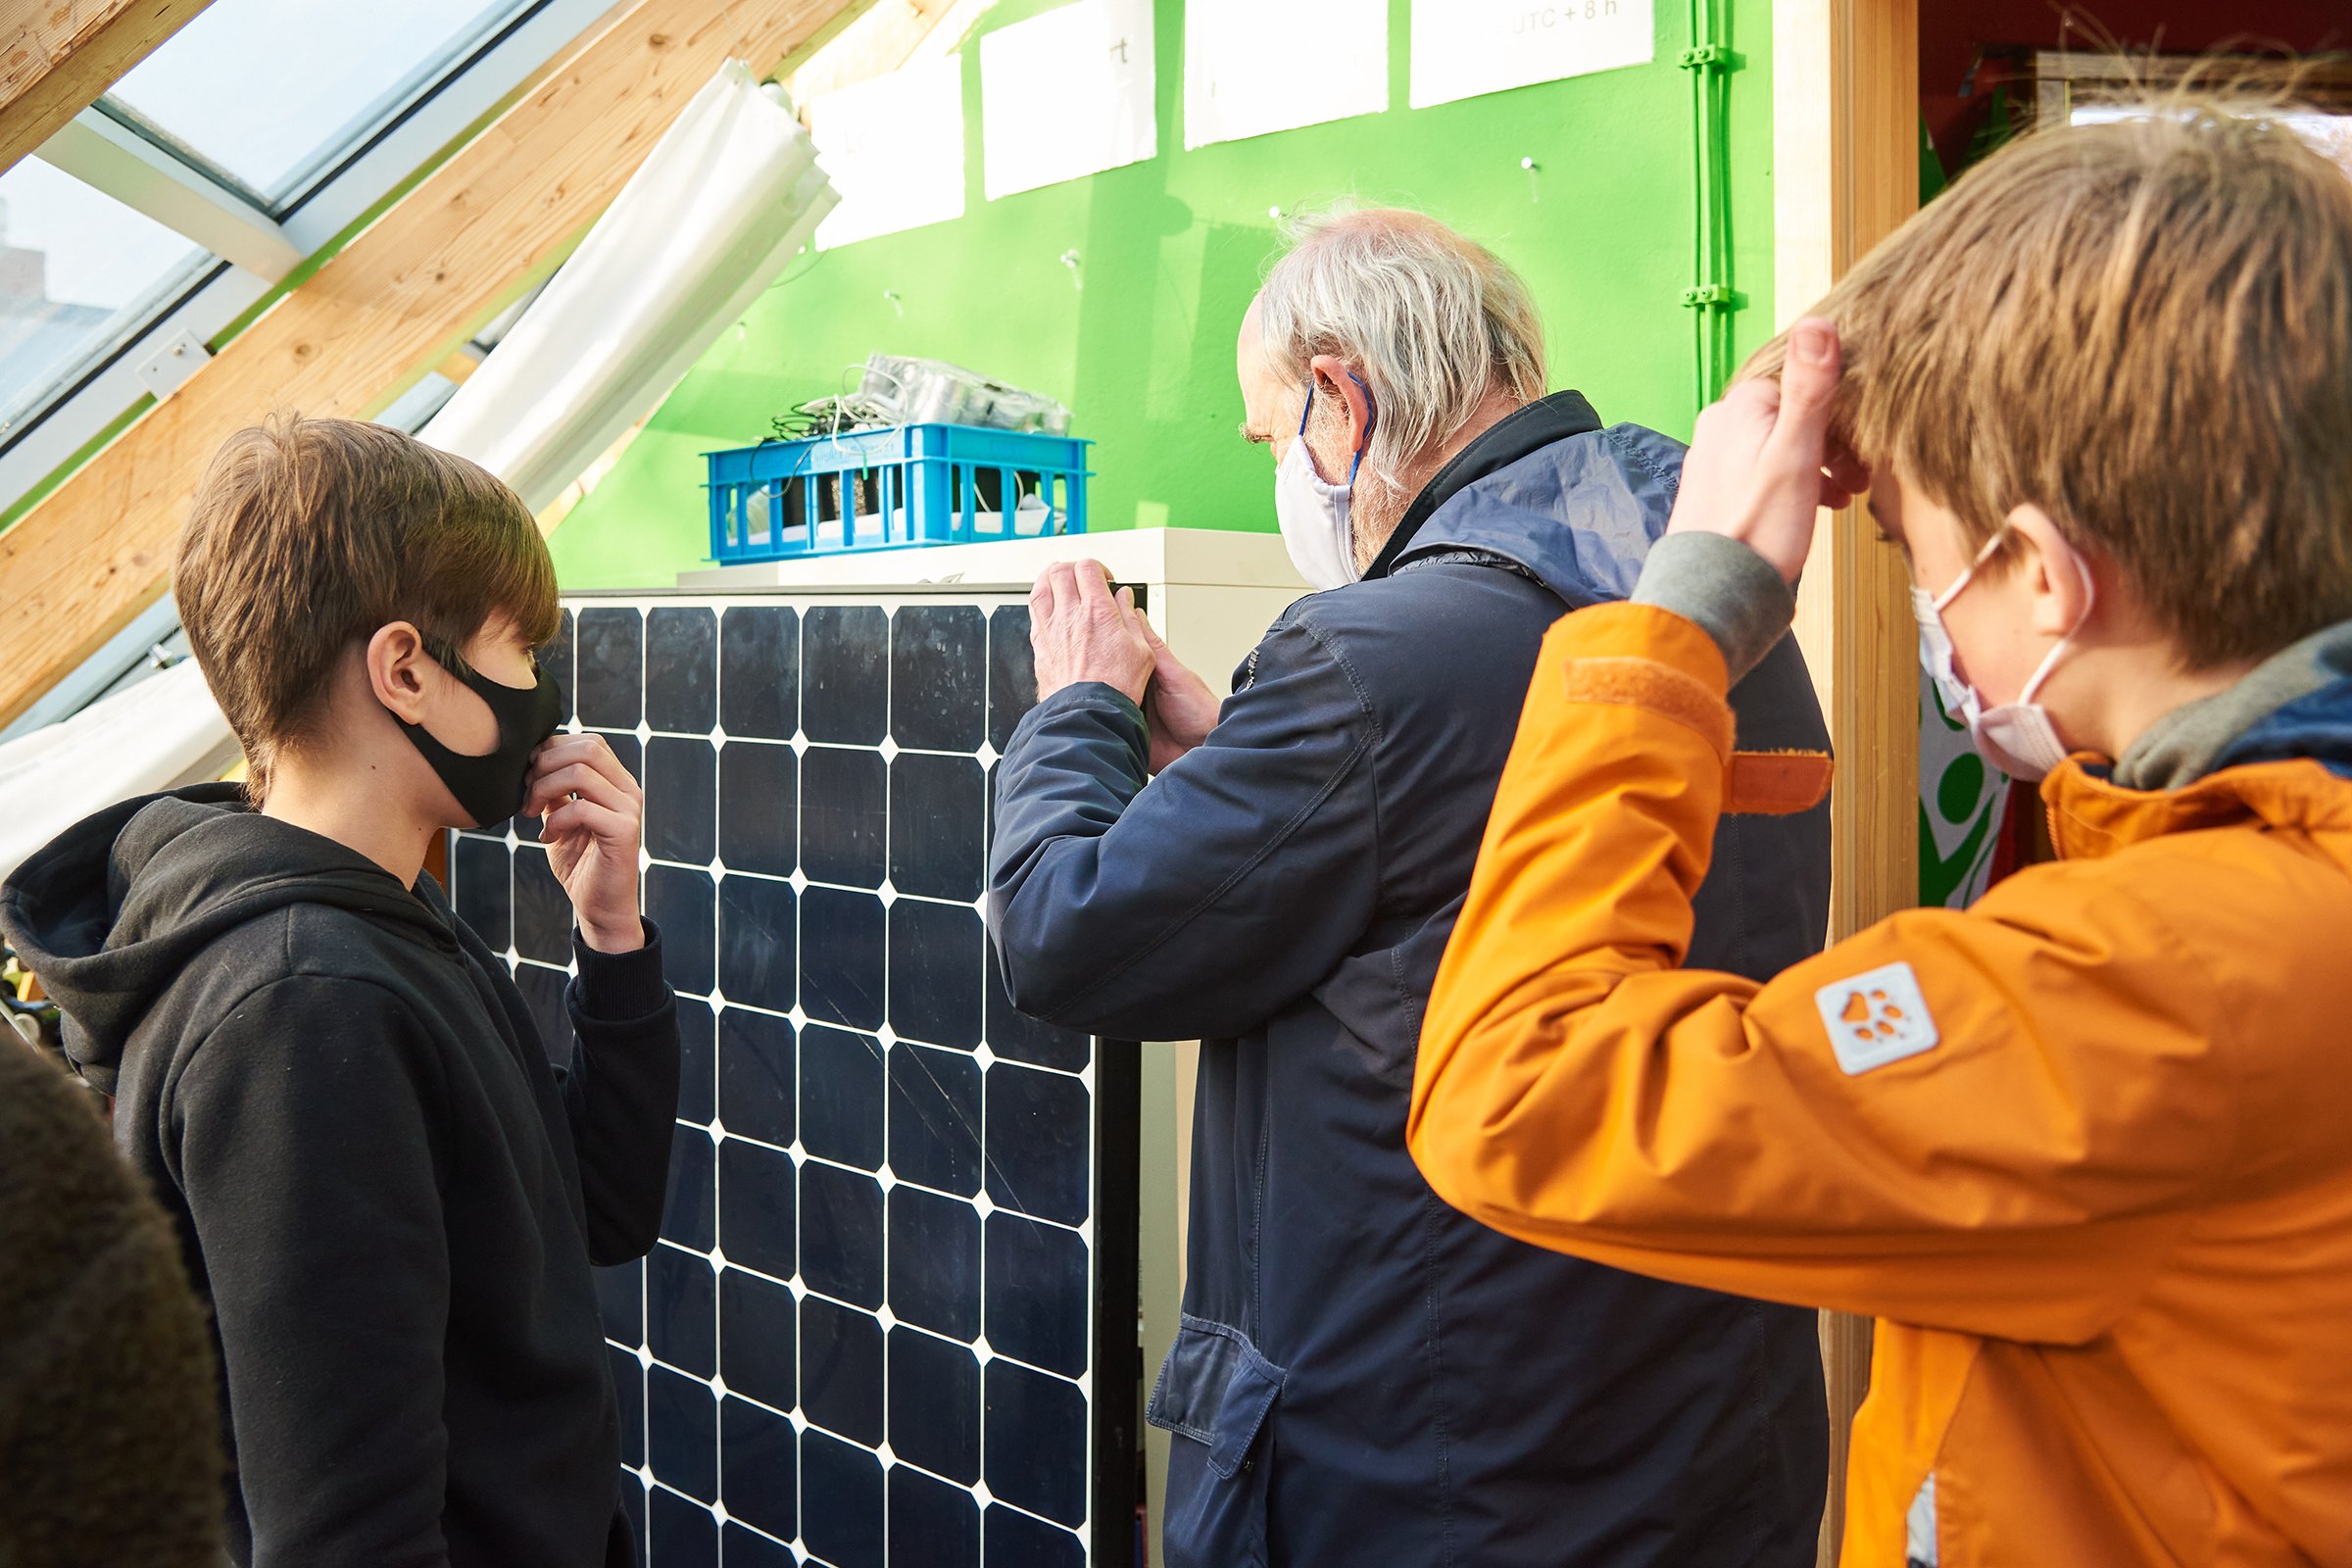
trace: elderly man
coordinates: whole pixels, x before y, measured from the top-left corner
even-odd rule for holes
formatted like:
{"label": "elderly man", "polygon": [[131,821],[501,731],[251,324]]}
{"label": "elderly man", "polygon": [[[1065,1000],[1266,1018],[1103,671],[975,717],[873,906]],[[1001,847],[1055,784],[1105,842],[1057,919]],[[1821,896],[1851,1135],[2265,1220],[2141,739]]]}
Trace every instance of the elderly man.
{"label": "elderly man", "polygon": [[[1091,564],[1049,569],[1031,598],[1039,699],[1002,760],[989,908],[1010,996],[1023,1011],[1116,1038],[1202,1038],[1184,1319],[1148,1409],[1174,1438],[1164,1545],[1172,1568],[1387,1563],[1473,1568],[1725,1568],[1812,1562],[1826,1467],[1825,1408],[1812,1314],[1636,1278],[1508,1240],[1443,1204],[1409,1159],[1403,1134],[1423,1006],[1463,899],[1544,631],[1563,613],[1627,594],[1670,509],[1683,449],[1655,431],[1602,422],[1575,391],[1545,396],[1541,327],[1521,281],[1485,249],[1414,213],[1364,210],[1308,224],[1243,319],[1237,357],[1249,439],[1272,448],[1279,526],[1314,593],[1277,619],[1219,704]],[[1698,904],[1691,962],[1765,977],[1817,949],[1826,924],[1828,823],[1820,812],[1726,819]],[[1786,640],[1734,694],[1742,747],[1820,750],[1828,739],[1795,645]]]}

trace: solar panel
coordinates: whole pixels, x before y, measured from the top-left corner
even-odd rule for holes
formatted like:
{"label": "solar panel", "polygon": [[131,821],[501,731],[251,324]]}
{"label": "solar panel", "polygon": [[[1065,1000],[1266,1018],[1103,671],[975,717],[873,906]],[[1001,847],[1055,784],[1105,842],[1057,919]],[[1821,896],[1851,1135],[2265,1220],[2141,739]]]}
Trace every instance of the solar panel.
{"label": "solar panel", "polygon": [[[651,1568],[822,1562],[836,1568],[1045,1568],[1134,1560],[1137,1471],[1137,1054],[1021,1017],[1004,1003],[980,914],[995,760],[1032,697],[1026,603],[1009,594],[808,595],[770,590],[730,596],[649,594],[570,596],[559,639],[542,653],[576,726],[603,732],[646,789],[644,898],[680,1001],[684,1065],[662,1239],[644,1263],[599,1271],[597,1283],[623,1422],[624,1495]],[[570,911],[529,819],[452,837],[455,906],[511,963],[552,1051],[564,1054]]]}

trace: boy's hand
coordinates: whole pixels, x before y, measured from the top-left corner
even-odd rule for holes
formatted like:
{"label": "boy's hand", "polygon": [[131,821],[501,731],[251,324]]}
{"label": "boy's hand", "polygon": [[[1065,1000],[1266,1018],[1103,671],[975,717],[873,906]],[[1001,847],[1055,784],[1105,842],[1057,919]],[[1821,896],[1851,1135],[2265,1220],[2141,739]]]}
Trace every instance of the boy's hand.
{"label": "boy's hand", "polygon": [[1843,508],[1868,484],[1868,474],[1850,455],[1829,449],[1831,404],[1842,369],[1836,326],[1824,319],[1807,318],[1793,326],[1781,378],[1741,381],[1698,416],[1691,447],[1685,461],[1668,532],[1715,532],[1746,543],[1793,586],[1808,555],[1818,508]]}
{"label": "boy's hand", "polygon": [[1154,774],[1204,741],[1220,714],[1221,703],[1205,682],[1173,655],[1147,617],[1138,612],[1133,619],[1152,654],[1152,672],[1142,704],[1150,726],[1150,769]]}
{"label": "boy's hand", "polygon": [[557,734],[533,753],[522,814],[543,815],[542,835],[552,869],[572,903],[583,941],[592,950],[609,954],[636,951],[645,945],[639,906],[639,850],[643,809],[643,793],[600,734]]}

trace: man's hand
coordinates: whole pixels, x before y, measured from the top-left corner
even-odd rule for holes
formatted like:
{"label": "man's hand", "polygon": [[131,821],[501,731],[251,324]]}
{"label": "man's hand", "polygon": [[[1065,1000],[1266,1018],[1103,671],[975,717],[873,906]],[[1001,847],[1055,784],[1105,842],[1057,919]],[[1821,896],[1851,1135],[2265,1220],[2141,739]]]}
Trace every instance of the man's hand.
{"label": "man's hand", "polygon": [[1141,705],[1155,664],[1152,646],[1139,626],[1143,618],[1134,612],[1132,590],[1123,588],[1113,597],[1105,570],[1099,562],[1055,563],[1042,571],[1030,596],[1032,640],[1039,702],[1073,683],[1098,682],[1114,687]]}
{"label": "man's hand", "polygon": [[1203,741],[1218,719],[1222,703],[1200,677],[1175,658],[1147,618],[1139,613],[1134,617],[1152,652],[1153,661],[1152,676],[1143,704],[1151,734],[1149,767],[1155,774]]}
{"label": "man's hand", "polygon": [[1828,434],[1832,403],[1841,371],[1839,341],[1833,323],[1809,317],[1793,326],[1781,378],[1740,382],[1698,416],[1690,450],[1686,457],[1668,532],[1716,532],[1748,544],[1793,585],[1807,558],[1819,508],[1842,509],[1868,484],[1868,474],[1848,453],[1831,451]]}
{"label": "man's hand", "polygon": [[600,734],[555,735],[533,754],[522,813],[543,816],[541,837],[548,850],[551,867],[573,906],[583,941],[591,950],[611,954],[639,950],[645,943],[639,905],[639,850],[643,809],[643,792]]}

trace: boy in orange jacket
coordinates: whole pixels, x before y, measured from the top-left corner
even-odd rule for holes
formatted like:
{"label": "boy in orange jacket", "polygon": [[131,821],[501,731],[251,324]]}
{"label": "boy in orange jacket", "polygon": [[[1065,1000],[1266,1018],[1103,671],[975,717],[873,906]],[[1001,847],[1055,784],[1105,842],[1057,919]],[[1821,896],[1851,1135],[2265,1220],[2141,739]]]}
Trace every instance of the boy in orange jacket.
{"label": "boy in orange jacket", "polygon": [[[2343,1110],[2352,1018],[2341,990],[2352,941],[2352,180],[2275,122],[2193,109],[2030,138],[1998,154],[1880,247],[1700,421],[1672,523],[1630,603],[1573,612],[1550,631],[1424,1030],[1408,1141],[1433,1188],[1462,1209],[1521,1239],[1671,1281],[1879,1317],[1872,1392],[1854,1430],[1843,1560],[1851,1568],[2352,1563],[2352,1135]],[[1990,760],[2042,785],[2059,860],[2010,877],[1969,910],[1902,913],[1764,984],[1679,968],[1719,811],[1756,776],[1735,755],[1727,687],[1787,630],[1817,513],[1867,484],[1878,523],[1908,557],[1925,655]]]}

